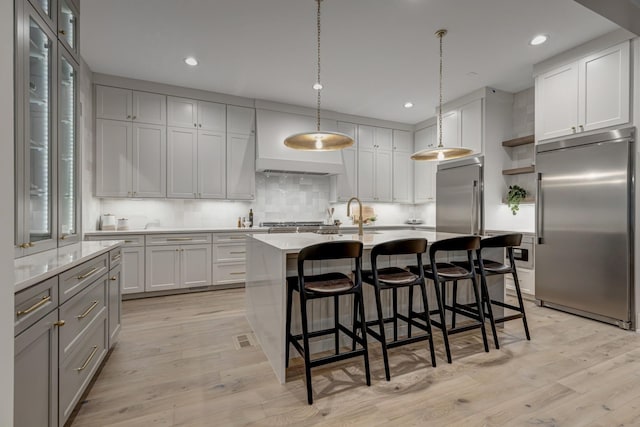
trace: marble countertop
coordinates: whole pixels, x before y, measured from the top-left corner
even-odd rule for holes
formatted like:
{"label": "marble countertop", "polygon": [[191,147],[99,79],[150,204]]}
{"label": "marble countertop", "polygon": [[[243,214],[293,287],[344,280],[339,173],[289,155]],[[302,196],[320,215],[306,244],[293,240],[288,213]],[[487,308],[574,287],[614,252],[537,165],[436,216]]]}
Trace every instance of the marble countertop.
{"label": "marble countertop", "polygon": [[432,242],[443,239],[461,236],[461,234],[439,232],[423,230],[389,230],[373,231],[365,230],[364,236],[360,237],[357,233],[331,234],[327,235],[311,233],[291,233],[259,234],[253,235],[252,239],[265,243],[286,253],[297,253],[303,248],[310,245],[332,241],[359,240],[363,242],[365,249],[369,249],[378,244],[398,239],[415,238],[426,238],[428,242]]}
{"label": "marble countertop", "polygon": [[124,241],[118,240],[106,240],[104,241],[84,241],[56,249],[53,249],[17,259],[14,262],[14,273],[15,283],[14,292],[18,292],[22,290],[65,271],[85,261],[109,251],[122,245]]}

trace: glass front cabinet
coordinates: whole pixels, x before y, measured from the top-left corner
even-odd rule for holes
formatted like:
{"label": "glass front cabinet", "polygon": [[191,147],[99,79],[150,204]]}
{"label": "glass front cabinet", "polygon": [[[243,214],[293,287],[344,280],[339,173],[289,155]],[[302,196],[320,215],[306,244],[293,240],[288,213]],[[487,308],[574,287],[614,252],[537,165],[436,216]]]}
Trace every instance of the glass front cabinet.
{"label": "glass front cabinet", "polygon": [[47,0],[16,0],[16,47],[15,98],[16,106],[15,125],[16,129],[15,194],[15,238],[16,256],[22,256],[79,241],[78,142],[78,64],[74,56],[66,47],[66,42],[59,41],[59,34],[51,25],[61,20],[50,18],[55,16],[55,4]]}

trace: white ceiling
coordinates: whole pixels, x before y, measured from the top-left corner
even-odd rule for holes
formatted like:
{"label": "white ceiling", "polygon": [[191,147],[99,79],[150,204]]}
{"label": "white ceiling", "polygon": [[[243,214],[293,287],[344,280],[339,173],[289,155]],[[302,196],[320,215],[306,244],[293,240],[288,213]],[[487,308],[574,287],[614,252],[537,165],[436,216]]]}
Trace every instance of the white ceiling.
{"label": "white ceiling", "polygon": [[[444,40],[445,68],[445,102],[484,86],[515,92],[532,86],[532,64],[615,29],[616,25],[571,0],[324,0],[322,4],[322,51],[323,109],[413,124],[433,115],[437,99],[438,46],[434,31],[444,27],[450,31]],[[236,95],[315,107],[314,91],[316,50],[315,0],[81,0],[81,54],[94,72],[98,72]],[[537,47],[527,45],[530,38],[537,33],[548,33],[551,39],[545,44]],[[191,55],[197,57],[201,65],[191,69],[182,60]],[[408,111],[402,105],[409,100],[416,105]]]}

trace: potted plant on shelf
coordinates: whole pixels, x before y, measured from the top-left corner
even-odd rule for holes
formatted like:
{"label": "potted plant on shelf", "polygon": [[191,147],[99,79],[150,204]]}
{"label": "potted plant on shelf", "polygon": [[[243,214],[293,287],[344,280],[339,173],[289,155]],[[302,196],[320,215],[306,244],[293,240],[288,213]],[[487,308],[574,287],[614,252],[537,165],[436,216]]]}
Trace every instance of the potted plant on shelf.
{"label": "potted plant on shelf", "polygon": [[523,188],[517,185],[510,185],[509,190],[507,196],[507,201],[508,205],[511,210],[513,215],[516,215],[519,208],[521,201],[525,199],[527,195],[527,191]]}

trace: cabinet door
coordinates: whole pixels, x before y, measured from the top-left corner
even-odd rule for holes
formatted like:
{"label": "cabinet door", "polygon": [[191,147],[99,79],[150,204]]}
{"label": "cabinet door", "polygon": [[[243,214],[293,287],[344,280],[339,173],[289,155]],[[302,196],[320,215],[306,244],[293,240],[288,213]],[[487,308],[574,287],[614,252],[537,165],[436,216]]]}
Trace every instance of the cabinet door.
{"label": "cabinet door", "polygon": [[541,75],[536,78],[535,123],[537,140],[542,140],[559,137],[577,132],[578,118],[578,68],[577,63],[572,63]]}
{"label": "cabinet door", "polygon": [[121,290],[122,294],[145,292],[145,247],[125,247],[122,248],[122,255],[121,274],[120,278],[121,284]]}
{"label": "cabinet door", "polygon": [[413,166],[414,161],[410,158],[412,153],[408,151],[393,150],[393,202],[402,203],[412,203],[414,191],[413,188]]}
{"label": "cabinet door", "polygon": [[579,83],[578,96],[579,114],[578,121],[579,131],[587,131],[622,124],[629,122],[630,96],[630,88],[629,41],[625,42],[587,57],[579,62]]}
{"label": "cabinet door", "polygon": [[180,288],[181,279],[180,268],[180,246],[174,245],[169,246],[160,246],[148,247],[146,250],[146,270],[145,291],[148,292]]}
{"label": "cabinet door", "polygon": [[392,151],[388,150],[376,149],[375,154],[375,166],[374,170],[375,180],[375,184],[374,191],[375,195],[374,200],[378,202],[392,202],[392,191],[393,187],[392,183],[393,175],[392,171],[393,167]]}
{"label": "cabinet door", "polygon": [[136,122],[143,123],[161,125],[166,125],[166,115],[167,105],[166,96],[153,93],[133,91],[133,107],[132,120]]}
{"label": "cabinet door", "polygon": [[168,147],[167,168],[167,197],[180,198],[195,198],[197,191],[197,129],[173,128],[168,128],[168,132],[167,143]]}
{"label": "cabinet door", "polygon": [[365,148],[361,146],[358,151],[358,196],[361,201],[374,201],[375,195],[375,149],[371,148]]}
{"label": "cabinet door", "polygon": [[121,291],[122,264],[109,271],[108,292],[108,302],[107,300],[108,312],[109,340],[109,348],[112,348],[116,341],[120,331],[121,325],[121,308],[122,304]]}
{"label": "cabinet door", "polygon": [[132,116],[132,91],[124,89],[104,86],[96,85],[96,119],[124,120],[122,121],[131,120]]}
{"label": "cabinet door", "polygon": [[133,128],[131,122],[96,119],[96,196],[101,197],[126,197],[131,195],[132,169],[131,161],[132,153],[132,136]]}
{"label": "cabinet door", "polygon": [[56,0],[31,0],[30,2],[40,16],[44,19],[51,30],[55,31],[57,27],[57,5]]}
{"label": "cabinet door", "polygon": [[158,125],[140,124],[135,123],[133,127],[132,172],[132,192],[133,197],[165,197],[166,193],[166,127]]}
{"label": "cabinet door", "polygon": [[399,130],[393,130],[393,150],[395,150],[413,153],[414,149],[413,136],[411,132]]}
{"label": "cabinet door", "polygon": [[359,149],[363,148],[366,149],[373,149],[375,146],[375,127],[363,125],[358,125],[358,135],[357,144]]}
{"label": "cabinet door", "polygon": [[76,106],[76,102],[78,95],[78,78],[79,74],[77,66],[68,53],[63,49],[59,49],[58,92],[58,198],[57,202],[58,210],[58,220],[59,242],[60,246],[77,242],[80,238],[79,230],[80,202],[78,160],[78,114]]}
{"label": "cabinet door", "polygon": [[[437,162],[427,161],[413,161],[414,171],[414,203],[422,203],[435,200],[435,175],[437,167]],[[434,148],[437,144],[437,132],[436,125],[433,125],[415,132],[415,150],[418,151],[428,148]]]}
{"label": "cabinet door", "polygon": [[341,154],[344,168],[343,173],[336,175],[336,183],[337,201],[346,201],[357,195],[357,153],[356,149],[349,148],[341,150]]}
{"label": "cabinet door", "polygon": [[227,121],[226,132],[234,134],[251,135],[255,135],[255,109],[251,108],[227,105]]}
{"label": "cabinet door", "polygon": [[59,7],[58,21],[57,25],[58,29],[58,38],[71,53],[74,58],[79,58],[78,42],[79,36],[78,19],[79,15],[77,7],[69,0],[57,0]]}
{"label": "cabinet door", "polygon": [[203,130],[221,132],[226,132],[226,106],[223,104],[199,101],[197,110],[198,118],[198,129]]}
{"label": "cabinet door", "polygon": [[374,130],[374,139],[375,147],[378,148],[388,150],[392,150],[393,142],[392,129],[384,128],[380,128],[376,127]]}
{"label": "cabinet door", "polygon": [[[459,129],[459,113],[457,109],[453,111],[443,113],[442,118],[442,144],[446,147],[456,147],[460,146]],[[436,141],[436,147],[438,144],[439,140]]]}
{"label": "cabinet door", "polygon": [[200,131],[198,133],[197,151],[198,175],[198,198],[219,199],[224,199],[226,195],[226,140],[224,132]]}
{"label": "cabinet door", "polygon": [[167,97],[167,125],[170,126],[197,129],[198,113],[198,102],[195,100],[183,98],[171,97]]}
{"label": "cabinet door", "polygon": [[483,118],[482,99],[478,99],[461,107],[459,111],[460,131],[460,141],[462,147],[472,149],[474,154],[482,153],[483,141]]}
{"label": "cabinet door", "polygon": [[55,310],[15,338],[14,381],[14,427],[29,427],[33,426],[54,427],[58,425],[58,328],[54,324],[58,319],[58,310]]}
{"label": "cabinet door", "polygon": [[181,287],[188,288],[192,287],[207,286],[212,285],[212,245],[208,244],[202,245],[185,245],[180,248],[181,258]]}
{"label": "cabinet door", "polygon": [[255,139],[254,135],[227,134],[227,199],[252,200],[255,196]]}

